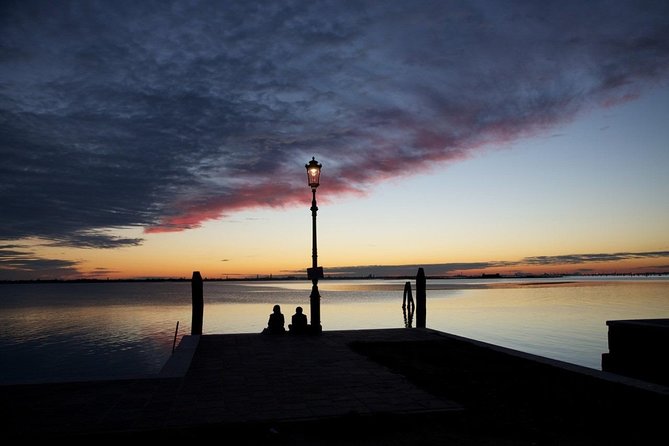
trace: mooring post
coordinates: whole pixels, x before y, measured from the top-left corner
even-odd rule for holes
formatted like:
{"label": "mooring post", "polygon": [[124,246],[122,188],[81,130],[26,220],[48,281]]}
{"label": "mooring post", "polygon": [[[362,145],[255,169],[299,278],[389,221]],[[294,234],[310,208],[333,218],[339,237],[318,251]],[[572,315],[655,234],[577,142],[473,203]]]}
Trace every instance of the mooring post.
{"label": "mooring post", "polygon": [[192,278],[192,312],[191,335],[202,335],[203,315],[203,308],[204,304],[203,299],[203,282],[199,271],[194,271]]}
{"label": "mooring post", "polygon": [[423,268],[419,268],[416,278],[416,327],[421,328],[426,328],[426,279],[425,274]]}

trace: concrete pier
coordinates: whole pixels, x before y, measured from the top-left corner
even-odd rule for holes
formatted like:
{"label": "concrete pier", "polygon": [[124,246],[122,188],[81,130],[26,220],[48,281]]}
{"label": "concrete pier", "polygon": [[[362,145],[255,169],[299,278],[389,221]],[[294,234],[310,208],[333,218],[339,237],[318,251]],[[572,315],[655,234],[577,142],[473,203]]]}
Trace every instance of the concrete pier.
{"label": "concrete pier", "polygon": [[106,440],[179,441],[235,438],[236,444],[345,445],[412,444],[598,444],[607,440],[651,438],[663,429],[669,392],[667,387],[539,357],[425,328],[325,331],[318,335],[205,334],[184,336],[158,377],[141,379],[0,386],[1,426],[6,437],[21,440]]}
{"label": "concrete pier", "polygon": [[665,385],[669,385],[669,319],[638,319],[634,320],[611,320],[606,322],[608,329],[608,338],[609,352],[602,355],[602,366],[603,370]]}

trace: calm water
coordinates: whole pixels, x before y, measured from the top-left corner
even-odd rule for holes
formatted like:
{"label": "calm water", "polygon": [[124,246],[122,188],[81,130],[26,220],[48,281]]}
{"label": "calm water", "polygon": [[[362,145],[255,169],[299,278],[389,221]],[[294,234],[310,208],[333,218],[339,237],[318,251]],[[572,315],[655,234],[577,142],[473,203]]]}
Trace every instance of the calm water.
{"label": "calm water", "polygon": [[[171,354],[176,332],[177,340],[190,333],[191,307],[190,282],[106,283],[0,284],[0,383],[115,378],[153,375],[159,371]],[[427,280],[427,327],[600,370],[601,354],[608,351],[606,321],[618,319],[669,318],[669,277],[637,278],[625,277],[567,278],[554,279],[471,279]],[[297,305],[303,306],[308,317],[311,283],[306,281],[275,282],[205,282],[204,333],[259,333],[265,326],[273,305],[279,303],[288,320]],[[326,330],[405,327],[405,318],[401,306],[405,280],[320,281],[322,326]],[[412,280],[413,298],[416,284]]]}

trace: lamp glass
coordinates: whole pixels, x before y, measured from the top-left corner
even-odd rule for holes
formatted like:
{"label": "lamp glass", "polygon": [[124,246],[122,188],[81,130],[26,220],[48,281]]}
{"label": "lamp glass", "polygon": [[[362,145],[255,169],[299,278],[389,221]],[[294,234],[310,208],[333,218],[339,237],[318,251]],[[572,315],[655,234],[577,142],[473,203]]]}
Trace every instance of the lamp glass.
{"label": "lamp glass", "polygon": [[307,170],[308,183],[310,187],[315,188],[319,186],[320,174],[322,165],[315,160],[315,158],[311,158],[313,159],[307,164],[305,166]]}

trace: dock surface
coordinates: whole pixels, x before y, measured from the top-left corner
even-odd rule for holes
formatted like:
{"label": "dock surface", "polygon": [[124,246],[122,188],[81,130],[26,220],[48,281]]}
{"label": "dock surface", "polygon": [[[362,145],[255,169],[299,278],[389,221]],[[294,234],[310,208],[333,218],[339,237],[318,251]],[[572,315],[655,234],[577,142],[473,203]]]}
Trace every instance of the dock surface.
{"label": "dock surface", "polygon": [[74,382],[4,386],[2,398],[5,409],[12,407],[4,416],[6,427],[16,435],[55,434],[83,434],[113,432],[136,432],[144,430],[193,428],[197,426],[310,420],[357,415],[426,413],[459,411],[463,408],[457,403],[431,394],[413,384],[403,376],[349,348],[350,342],[363,341],[404,342],[431,339],[438,335],[434,331],[413,329],[326,331],[318,335],[215,334],[183,337],[174,353],[156,378],[107,381]]}
{"label": "dock surface", "polygon": [[185,440],[238,433],[248,440],[236,444],[276,444],[281,432],[286,445],[315,444],[414,444],[417,437],[429,444],[538,444],[548,437],[562,440],[555,444],[596,444],[601,437],[606,445],[618,437],[627,441],[651,434],[666,413],[669,390],[665,387],[514,351],[429,329],[327,330],[318,335],[209,334],[184,337],[157,377],[119,380],[13,385],[0,387],[3,431],[12,438],[29,440],[34,438],[95,440],[100,439]]}

